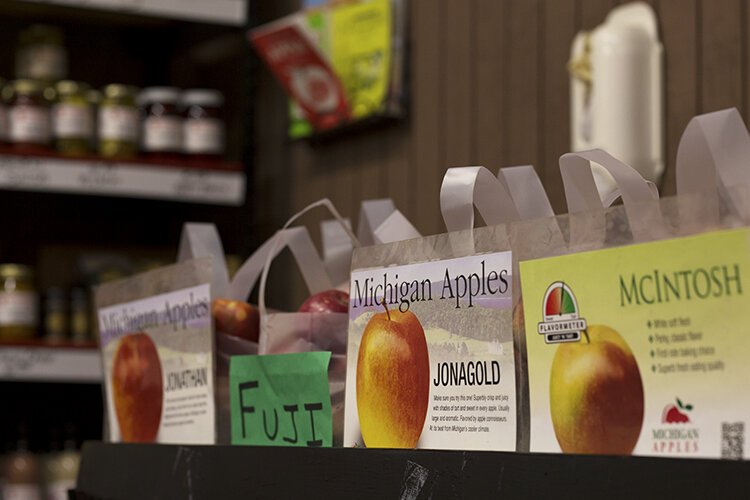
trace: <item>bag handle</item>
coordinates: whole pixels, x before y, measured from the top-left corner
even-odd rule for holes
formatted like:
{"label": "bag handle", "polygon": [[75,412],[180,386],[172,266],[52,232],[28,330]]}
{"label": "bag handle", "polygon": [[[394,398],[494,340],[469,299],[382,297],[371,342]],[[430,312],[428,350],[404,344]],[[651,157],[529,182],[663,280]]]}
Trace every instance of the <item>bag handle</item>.
{"label": "bag handle", "polygon": [[[325,267],[335,286],[348,281],[350,270],[352,251],[352,243],[348,235],[343,229],[338,221],[334,219],[321,221],[320,228],[323,256]],[[348,218],[344,222],[350,227],[350,222]]]}
{"label": "bag handle", "polygon": [[308,288],[316,292],[330,286],[330,280],[324,270],[324,266],[321,260],[306,228],[291,228],[276,233],[270,238],[247,259],[238,270],[228,289],[227,298],[246,301],[262,273],[267,260],[275,258],[284,248],[289,248],[299,265],[304,280]]}
{"label": "bag handle", "polygon": [[376,244],[374,236],[376,230],[396,209],[395,203],[389,198],[383,199],[375,199],[362,201],[360,208],[357,230],[357,236],[362,246],[368,246]]}
{"label": "bag handle", "polygon": [[[657,232],[661,233],[664,227],[662,215],[658,205],[658,195],[652,186],[634,169],[599,148],[585,151],[561,155],[559,162],[570,217],[570,246],[575,247],[591,243],[603,243],[606,232],[603,210],[605,206],[600,196],[592,173],[591,162],[597,163],[611,174],[618,186],[630,224],[630,228],[635,241],[646,241],[653,238]],[[585,212],[587,216],[579,217],[573,216]]]}
{"label": "bag handle", "polygon": [[212,257],[212,293],[215,297],[224,296],[229,286],[229,278],[223,246],[216,225],[209,223],[185,223],[182,228],[177,256],[177,263],[196,258],[210,256]]}
{"label": "bag handle", "polygon": [[486,225],[498,225],[518,220],[519,214],[506,185],[498,180],[490,171],[481,166],[448,168],[444,176],[440,193],[440,205],[443,218],[447,231],[452,232],[473,229],[474,225],[474,207],[478,210]]}
{"label": "bag handle", "polygon": [[[619,188],[620,187],[616,187],[602,199],[602,203],[605,208],[612,206],[618,199],[622,198],[622,193]],[[649,180],[645,180],[654,197],[659,197],[658,187],[655,183]]]}
{"label": "bag handle", "polygon": [[555,215],[543,185],[532,165],[524,165],[501,168],[498,172],[497,179],[505,185],[517,210],[521,220],[551,217]]}
{"label": "bag handle", "polygon": [[[268,274],[271,262],[285,246],[289,247],[298,263],[308,286],[310,292],[315,293],[332,287],[330,279],[325,271],[325,267],[317,251],[312,243],[306,228],[294,228],[290,230],[289,226],[302,216],[315,208],[324,207],[330,212],[349,236],[354,247],[358,247],[359,243],[356,237],[329,199],[325,198],[317,201],[309,205],[290,218],[278,233],[280,236],[269,241],[270,251],[267,255],[261,272],[259,288],[259,311],[262,318],[266,312],[265,297],[265,292]],[[290,231],[296,234],[304,234],[305,236],[288,237]],[[306,241],[302,246],[298,241]]]}
{"label": "bag handle", "polygon": [[750,217],[750,210],[747,199],[737,188],[750,184],[750,171],[747,166],[750,161],[750,136],[741,116],[735,107],[697,116],[691,119],[684,131],[678,146],[676,161],[676,180],[678,195],[694,195],[700,203],[680,203],[681,224],[713,225],[719,222],[719,200],[724,199],[731,213],[746,220]]}
{"label": "bag handle", "polygon": [[[357,238],[362,246],[366,246],[393,242],[422,237],[419,232],[403,214],[396,207],[392,199],[381,199],[365,200],[361,204],[357,229]],[[321,232],[323,244],[323,255],[326,267],[335,284],[347,281],[349,276],[352,250],[352,241],[336,219],[321,221]]]}
{"label": "bag handle", "polygon": [[420,233],[403,214],[400,210],[396,209],[373,231],[374,244],[382,244],[418,238],[422,236]]}
{"label": "bag handle", "polygon": [[[295,252],[292,245],[293,240],[286,236],[279,236],[270,241],[270,251],[266,256],[260,278],[258,304],[261,324],[260,349],[262,353],[264,345],[267,341],[265,337],[267,314],[265,295],[268,275],[272,260],[284,246],[288,245],[299,265],[304,276],[312,277],[311,273],[315,272],[317,277],[309,282],[306,277],[306,282],[311,293],[315,293],[332,287],[330,279],[325,271],[325,267],[314,246],[303,253]],[[326,208],[341,225],[349,236],[354,247],[358,247],[359,243],[356,237],[329,199],[325,198],[312,203],[291,217],[277,234],[288,235],[289,226],[302,216],[314,209],[320,207]],[[296,233],[306,235],[306,237],[296,237],[309,240],[309,234],[305,227],[291,229]]]}

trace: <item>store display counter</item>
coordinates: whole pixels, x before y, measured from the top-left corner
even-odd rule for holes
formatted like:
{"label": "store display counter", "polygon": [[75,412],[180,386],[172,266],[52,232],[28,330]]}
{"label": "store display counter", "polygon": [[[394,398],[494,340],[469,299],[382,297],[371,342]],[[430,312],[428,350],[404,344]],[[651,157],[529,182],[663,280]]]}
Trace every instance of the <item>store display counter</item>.
{"label": "store display counter", "polygon": [[475,452],[245,447],[241,446],[185,446],[108,444],[89,442],[84,445],[76,498],[195,498],[405,498],[498,498],[507,499],[558,498],[747,498],[749,490],[750,463],[738,461]]}

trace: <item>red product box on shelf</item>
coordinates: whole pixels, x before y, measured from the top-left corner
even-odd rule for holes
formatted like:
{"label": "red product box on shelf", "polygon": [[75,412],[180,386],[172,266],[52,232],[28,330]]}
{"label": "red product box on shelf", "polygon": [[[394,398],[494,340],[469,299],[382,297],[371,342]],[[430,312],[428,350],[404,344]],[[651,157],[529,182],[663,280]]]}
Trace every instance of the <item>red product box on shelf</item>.
{"label": "red product box on shelf", "polygon": [[311,37],[306,32],[301,15],[297,14],[250,32],[250,41],[288,93],[302,108],[307,118],[317,130],[327,130],[350,120],[350,107],[346,99],[343,87],[330,64],[322,54]]}

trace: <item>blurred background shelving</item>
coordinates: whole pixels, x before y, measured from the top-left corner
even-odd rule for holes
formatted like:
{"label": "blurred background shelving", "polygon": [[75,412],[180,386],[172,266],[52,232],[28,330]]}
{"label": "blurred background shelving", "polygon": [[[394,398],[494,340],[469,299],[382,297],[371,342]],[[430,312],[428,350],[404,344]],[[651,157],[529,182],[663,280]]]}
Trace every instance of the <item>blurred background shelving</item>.
{"label": "blurred background shelving", "polygon": [[[0,144],[0,207],[4,226],[0,238],[0,264],[20,264],[34,271],[31,283],[39,298],[36,335],[21,339],[0,335],[0,390],[6,402],[0,420],[0,445],[9,465],[14,457],[38,461],[38,472],[65,450],[73,450],[85,440],[101,439],[104,427],[101,381],[101,360],[95,340],[95,323],[89,295],[84,333],[72,334],[72,297],[101,282],[174,262],[182,224],[187,221],[211,221],[220,228],[228,254],[247,254],[254,245],[252,234],[252,133],[252,67],[255,63],[244,34],[248,24],[248,3],[244,0],[162,0],[145,2],[133,0],[88,0],[28,1],[0,1],[0,77],[8,81],[18,77],[16,65],[20,34],[34,24],[44,24],[60,30],[67,55],[67,79],[84,82],[95,90],[113,82],[140,88],[155,86],[216,89],[225,97],[220,116],[225,125],[225,154],[213,158],[137,154],[130,158],[103,158],[94,151],[79,157],[65,156],[51,148],[28,150]],[[52,339],[49,309],[58,306],[67,323]],[[0,473],[9,485],[11,471],[4,464]]]}
{"label": "blurred background shelving", "polygon": [[231,26],[244,26],[247,14],[245,0],[151,0],[147,2],[140,0],[18,0],[15,8],[19,10],[23,8],[32,9],[36,3],[40,7],[64,7],[89,10],[119,14],[126,14],[169,19],[193,21]]}

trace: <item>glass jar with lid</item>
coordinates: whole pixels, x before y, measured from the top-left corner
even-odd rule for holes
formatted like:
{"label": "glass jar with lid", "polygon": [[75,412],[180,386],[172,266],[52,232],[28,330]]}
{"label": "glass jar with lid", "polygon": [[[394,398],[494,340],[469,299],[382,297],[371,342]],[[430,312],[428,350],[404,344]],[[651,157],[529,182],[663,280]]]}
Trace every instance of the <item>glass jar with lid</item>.
{"label": "glass jar with lid", "polygon": [[68,326],[67,303],[65,294],[62,288],[56,287],[49,287],[44,294],[43,321],[43,335],[45,340],[49,342],[60,342],[65,340],[68,330]]}
{"label": "glass jar with lid", "polygon": [[137,151],[138,129],[138,112],[136,104],[136,95],[137,89],[129,85],[117,84],[111,84],[104,87],[98,113],[98,142],[99,152],[102,156],[123,158],[136,156]]}
{"label": "glass jar with lid", "polygon": [[9,82],[3,89],[3,96],[8,108],[8,142],[18,149],[29,150],[46,149],[50,142],[50,104],[55,95],[54,89],[38,81],[23,79]]}
{"label": "glass jar with lid", "polygon": [[91,311],[88,294],[85,288],[76,287],[71,290],[70,297],[70,333],[73,342],[79,343],[83,343],[91,341],[90,317]]}
{"label": "glass jar with lid", "polygon": [[42,499],[41,482],[42,476],[39,456],[31,451],[29,426],[22,421],[17,424],[16,433],[13,440],[14,444],[2,461],[0,472],[3,478],[3,483],[0,491],[5,499]]}
{"label": "glass jar with lid", "polygon": [[141,149],[144,153],[154,156],[176,157],[182,150],[182,117],[179,112],[178,105],[181,90],[173,87],[149,87],[143,89],[138,96],[138,103],[141,111],[142,123]]}
{"label": "glass jar with lid", "polygon": [[224,103],[224,97],[219,91],[210,89],[190,89],[183,92],[181,98],[184,119],[183,126],[183,152],[194,158],[220,159],[224,154],[225,148],[225,126],[222,115],[222,107]]}
{"label": "glass jar with lid", "polygon": [[54,82],[66,78],[68,66],[67,53],[64,43],[63,31],[58,28],[45,25],[33,25],[19,34],[19,43],[16,55],[16,77],[22,79],[34,79],[49,82]]}
{"label": "glass jar with lid", "polygon": [[0,78],[0,144],[3,144],[7,142],[7,130],[8,126],[7,121],[7,108],[5,104],[5,100],[2,96],[2,91],[6,83],[6,81],[2,78]]}
{"label": "glass jar with lid", "polygon": [[38,316],[38,294],[35,287],[33,270],[28,266],[17,264],[0,264],[0,340],[20,340],[33,338],[37,334]]}
{"label": "glass jar with lid", "polygon": [[102,100],[102,94],[100,90],[96,89],[89,89],[86,93],[86,100],[90,110],[93,122],[93,129],[94,131],[91,136],[89,145],[90,151],[98,151],[97,133],[98,127],[98,109]]}
{"label": "glass jar with lid", "polygon": [[49,452],[44,456],[42,480],[46,494],[44,498],[48,500],[69,499],[68,491],[76,489],[77,477],[80,465],[80,455],[77,449],[77,437],[75,433],[76,429],[74,425],[66,423],[65,438],[61,447],[59,441],[55,439],[49,441]]}
{"label": "glass jar with lid", "polygon": [[53,136],[56,149],[62,154],[68,156],[79,156],[87,154],[90,150],[93,139],[94,129],[93,110],[88,101],[87,92],[90,90],[88,84],[67,80],[56,83],[57,101],[52,109],[52,120]]}

